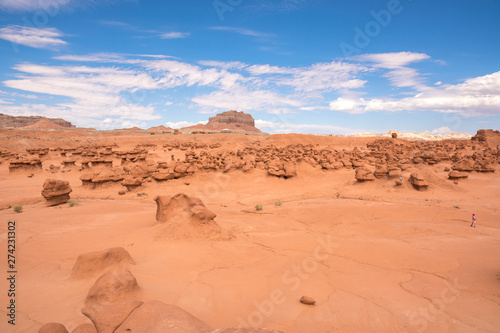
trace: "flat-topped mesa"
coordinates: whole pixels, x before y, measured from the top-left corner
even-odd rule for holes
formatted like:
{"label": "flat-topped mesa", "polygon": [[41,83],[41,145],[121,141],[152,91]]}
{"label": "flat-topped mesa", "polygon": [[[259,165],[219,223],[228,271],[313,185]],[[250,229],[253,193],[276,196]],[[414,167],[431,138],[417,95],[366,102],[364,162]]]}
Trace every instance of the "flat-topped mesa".
{"label": "flat-topped mesa", "polygon": [[12,116],[0,113],[0,128],[12,127],[16,128],[23,127],[35,124],[43,120],[47,121],[59,126],[66,128],[74,128],[75,126],[71,124],[71,122],[65,120],[60,118],[48,118],[41,116]]}
{"label": "flat-topped mesa", "polygon": [[242,124],[255,127],[255,122],[252,116],[243,112],[240,112],[233,110],[221,113],[209,118],[209,124],[213,123]]}

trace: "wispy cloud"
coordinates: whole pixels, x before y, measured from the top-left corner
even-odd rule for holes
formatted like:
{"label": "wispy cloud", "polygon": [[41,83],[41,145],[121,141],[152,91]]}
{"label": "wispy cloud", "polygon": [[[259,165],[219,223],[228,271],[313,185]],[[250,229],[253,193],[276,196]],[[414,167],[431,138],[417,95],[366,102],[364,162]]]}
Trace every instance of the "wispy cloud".
{"label": "wispy cloud", "polygon": [[237,27],[219,26],[209,27],[210,30],[225,31],[231,32],[243,35],[255,37],[262,37],[267,38],[272,37],[275,35],[269,33],[261,32],[249,29]]}
{"label": "wispy cloud", "polygon": [[391,81],[391,83],[397,87],[416,87],[421,86],[420,74],[414,69],[407,66],[412,63],[419,62],[424,60],[428,60],[432,57],[426,54],[410,52],[397,52],[393,53],[367,54],[353,57],[353,59],[364,62],[373,63],[374,68],[389,69],[389,71],[383,75]]}
{"label": "wispy cloud", "polygon": [[163,39],[177,39],[188,38],[191,34],[188,32],[167,32],[169,33],[164,33],[160,34],[160,38]]}
{"label": "wispy cloud", "polygon": [[289,12],[303,9],[304,8],[317,2],[317,0],[277,0],[273,1],[263,0],[258,0],[247,6],[248,9],[259,12]]}
{"label": "wispy cloud", "polygon": [[48,49],[55,49],[68,43],[59,38],[64,36],[60,31],[54,28],[35,28],[15,25],[11,25],[1,28],[0,29],[0,38],[14,43],[35,48]]}
{"label": "wispy cloud", "polygon": [[135,29],[136,27],[127,23],[119,21],[104,20],[100,20],[99,22],[104,25],[113,26],[123,28],[131,28]]}
{"label": "wispy cloud", "polygon": [[13,12],[29,12],[42,11],[52,16],[56,14],[61,10],[66,9],[74,9],[76,8],[93,6],[117,0],[0,0],[0,9]]}
{"label": "wispy cloud", "polygon": [[236,70],[242,69],[248,66],[247,64],[237,61],[225,62],[221,61],[201,60],[203,61],[198,61],[198,64],[209,67],[215,67],[227,70],[234,69],[238,69]]}

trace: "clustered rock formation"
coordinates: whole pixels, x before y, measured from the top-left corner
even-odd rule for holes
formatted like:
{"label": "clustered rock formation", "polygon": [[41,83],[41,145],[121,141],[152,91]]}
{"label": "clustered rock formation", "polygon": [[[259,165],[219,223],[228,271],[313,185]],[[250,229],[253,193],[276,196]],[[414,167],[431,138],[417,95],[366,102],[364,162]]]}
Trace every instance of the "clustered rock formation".
{"label": "clustered rock formation", "polygon": [[[360,182],[368,182],[376,180],[393,180],[397,186],[403,183],[400,179],[403,172],[412,169],[418,169],[444,162],[452,165],[448,176],[450,180],[466,179],[469,172],[494,172],[500,160],[500,147],[492,147],[491,142],[500,137],[500,133],[479,131],[474,140],[450,140],[423,142],[392,139],[377,139],[368,144],[366,148],[359,148],[336,150],[309,144],[294,144],[282,147],[255,141],[235,150],[226,150],[218,143],[209,144],[197,142],[169,142],[159,147],[155,145],[140,145],[133,149],[125,151],[116,150],[116,146],[82,146],[70,149],[54,148],[27,149],[25,154],[18,154],[4,150],[0,152],[0,161],[9,161],[9,172],[23,171],[36,172],[42,169],[42,163],[57,154],[64,158],[60,166],[53,165],[45,169],[54,173],[76,171],[82,172],[80,177],[83,186],[94,189],[115,184],[122,187],[121,193],[134,190],[149,182],[162,182],[181,178],[201,172],[231,172],[237,170],[248,172],[256,169],[267,171],[268,175],[287,179],[298,176],[297,165],[306,164],[320,170],[355,169],[354,178]],[[176,159],[173,154],[169,161],[155,161],[153,154],[156,149],[167,151],[184,151],[184,159]],[[425,186],[415,185],[422,182],[413,178],[409,180],[416,189],[425,189]]]}

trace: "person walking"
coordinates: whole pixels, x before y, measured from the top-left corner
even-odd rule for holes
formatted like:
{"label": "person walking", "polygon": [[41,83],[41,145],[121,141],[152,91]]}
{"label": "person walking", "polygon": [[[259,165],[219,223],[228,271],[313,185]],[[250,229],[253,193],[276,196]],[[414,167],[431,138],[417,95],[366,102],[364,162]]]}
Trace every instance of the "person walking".
{"label": "person walking", "polygon": [[471,227],[474,227],[475,229],[476,225],[476,216],[473,212],[472,217],[472,222]]}

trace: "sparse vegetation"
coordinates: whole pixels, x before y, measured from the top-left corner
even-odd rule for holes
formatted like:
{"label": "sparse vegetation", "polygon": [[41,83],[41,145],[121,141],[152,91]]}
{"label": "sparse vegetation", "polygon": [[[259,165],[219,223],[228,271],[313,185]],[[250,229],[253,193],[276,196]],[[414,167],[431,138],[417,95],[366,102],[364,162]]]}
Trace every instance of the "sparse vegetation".
{"label": "sparse vegetation", "polygon": [[17,205],[13,207],[13,211],[16,213],[21,213],[23,211],[23,207],[19,205]]}
{"label": "sparse vegetation", "polygon": [[143,196],[147,196],[148,194],[144,192],[140,192],[142,193],[137,193],[138,198],[139,197]]}
{"label": "sparse vegetation", "polygon": [[457,205],[453,205],[453,208],[458,209],[459,209],[461,208]]}
{"label": "sparse vegetation", "polygon": [[274,205],[277,206],[281,206],[283,204],[282,200],[278,200],[276,201],[275,201]]}
{"label": "sparse vegetation", "polygon": [[255,207],[256,211],[261,211],[263,208],[264,207],[260,204],[256,204]]}
{"label": "sparse vegetation", "polygon": [[80,201],[81,200],[70,200],[72,201],[68,201],[69,208],[70,207],[72,207],[76,205],[79,205]]}

